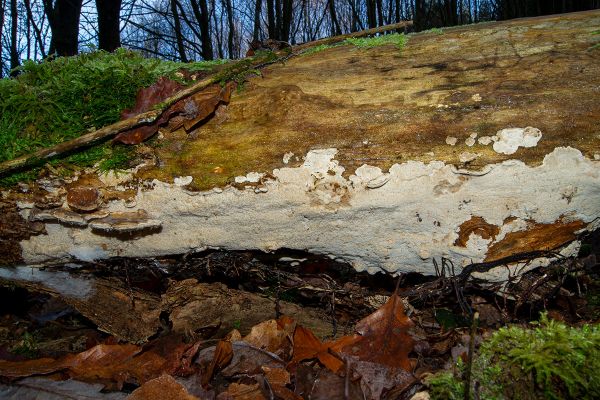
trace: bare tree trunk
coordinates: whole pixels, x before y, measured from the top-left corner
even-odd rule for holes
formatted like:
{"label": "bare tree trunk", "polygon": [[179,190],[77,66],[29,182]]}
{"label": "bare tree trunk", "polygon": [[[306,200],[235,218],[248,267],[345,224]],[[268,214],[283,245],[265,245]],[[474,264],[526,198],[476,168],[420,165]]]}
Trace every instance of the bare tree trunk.
{"label": "bare tree trunk", "polygon": [[275,39],[278,40],[282,40],[282,10],[281,12],[282,7],[281,0],[275,0]]}
{"label": "bare tree trunk", "polygon": [[414,24],[416,31],[420,31],[424,29],[425,29],[427,22],[425,19],[425,0],[415,0],[414,20]]}
{"label": "bare tree trunk", "polygon": [[267,0],[267,7],[268,29],[268,35],[270,39],[277,39],[276,27],[275,14],[274,4],[274,0]]}
{"label": "bare tree trunk", "polygon": [[228,24],[228,55],[230,59],[237,58],[234,52],[234,43],[233,38],[234,40],[235,27],[233,15],[233,9],[232,5],[231,0],[222,0],[223,5],[226,9]]}
{"label": "bare tree trunk", "polygon": [[260,40],[261,32],[261,18],[262,4],[262,0],[256,0],[255,2],[254,23],[253,36],[253,40],[256,41]]}
{"label": "bare tree trunk", "polygon": [[192,10],[199,25],[200,25],[200,29],[202,45],[202,58],[205,60],[213,60],[213,55],[212,40],[210,32],[210,22],[207,3],[206,0],[192,0],[190,1],[192,8]]}
{"label": "bare tree trunk", "polygon": [[376,6],[376,0],[367,0],[366,3],[368,24],[370,29],[377,27]]}
{"label": "bare tree trunk", "polygon": [[57,0],[55,4],[50,0],[43,0],[44,9],[49,21],[52,34],[49,54],[56,53],[60,56],[67,56],[76,55],[78,51],[79,24],[82,5],[82,0]]}
{"label": "bare tree trunk", "polygon": [[364,30],[364,26],[362,22],[360,17],[357,12],[355,3],[353,2],[356,0],[348,0],[348,2],[350,6],[352,14],[352,26],[351,31],[355,32],[356,31],[360,30]]}
{"label": "bare tree trunk", "polygon": [[280,29],[281,35],[279,40],[288,41],[290,36],[291,27],[293,19],[293,0],[283,0],[282,9],[282,14],[281,31]]}
{"label": "bare tree trunk", "polygon": [[341,35],[342,33],[337,17],[336,13],[335,4],[335,0],[328,0],[329,11],[331,20],[331,32],[332,36]]}
{"label": "bare tree trunk", "polygon": [[382,0],[376,0],[376,4],[378,20],[378,26],[381,26],[385,25],[383,11],[383,7]]}
{"label": "bare tree trunk", "polygon": [[[0,38],[2,38],[3,31],[4,25],[4,20],[5,12],[6,0],[1,0],[0,5]],[[3,46],[0,45],[0,78],[3,78],[3,71],[2,66],[3,68],[3,63],[1,62],[2,58],[2,52]]]}
{"label": "bare tree trunk", "polygon": [[215,42],[216,40],[218,58],[224,59],[224,55],[222,43],[222,12],[220,21],[217,20],[216,9],[216,4],[215,0],[211,0],[211,4],[213,12],[212,13],[213,20],[215,32]]}
{"label": "bare tree trunk", "polygon": [[[32,27],[34,32],[36,43],[41,52],[42,58],[46,58],[45,45],[42,39],[41,31],[39,27],[36,23],[34,19],[31,7],[31,0],[26,0],[24,2],[27,14],[28,25]],[[0,19],[0,23],[3,21]]]}
{"label": "bare tree trunk", "polygon": [[179,55],[182,62],[189,62],[185,51],[185,47],[183,43],[183,36],[181,28],[181,24],[178,11],[178,4],[177,0],[170,0],[170,4],[173,16],[176,41]]}
{"label": "bare tree trunk", "polygon": [[100,49],[105,51],[112,52],[121,46],[120,37],[120,15],[122,0],[96,0],[96,7],[98,16],[99,46]]}
{"label": "bare tree trunk", "polygon": [[16,68],[20,65],[19,55],[17,47],[17,37],[18,21],[17,0],[11,0],[10,4],[11,18],[11,28],[10,51],[10,63],[11,75],[14,76],[17,74]]}

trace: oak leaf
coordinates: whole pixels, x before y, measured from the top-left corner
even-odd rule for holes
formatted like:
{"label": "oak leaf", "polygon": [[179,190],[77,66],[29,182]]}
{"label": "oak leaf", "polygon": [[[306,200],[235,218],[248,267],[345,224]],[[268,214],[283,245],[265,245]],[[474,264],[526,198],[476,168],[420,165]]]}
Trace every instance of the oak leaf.
{"label": "oak leaf", "polygon": [[342,352],[355,356],[362,361],[367,361],[380,364],[394,368],[401,368],[408,371],[412,368],[408,355],[412,351],[414,342],[409,332],[413,325],[412,321],[405,315],[402,300],[395,292],[382,307],[357,323],[355,330],[359,336],[352,342],[346,345],[342,344]]}

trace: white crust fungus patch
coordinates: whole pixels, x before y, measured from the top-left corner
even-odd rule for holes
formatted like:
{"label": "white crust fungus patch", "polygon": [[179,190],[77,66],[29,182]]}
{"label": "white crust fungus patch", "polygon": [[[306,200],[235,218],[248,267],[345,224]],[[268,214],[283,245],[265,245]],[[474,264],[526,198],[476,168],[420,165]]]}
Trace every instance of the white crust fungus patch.
{"label": "white crust fungus patch", "polygon": [[[111,229],[119,228],[115,221],[92,220],[87,227],[76,227],[50,223],[46,225],[48,234],[35,236],[21,242],[24,260],[30,264],[53,260],[68,260],[77,257],[119,256],[130,257],[185,253],[196,249],[219,248],[231,250],[260,249],[266,251],[287,248],[327,255],[350,263],[357,269],[374,273],[382,270],[394,273],[412,271],[434,275],[433,258],[447,257],[457,265],[484,260],[490,248],[508,234],[522,229],[527,223],[552,224],[558,221],[578,221],[589,224],[600,216],[600,163],[585,158],[579,150],[561,147],[546,155],[541,166],[531,167],[518,160],[510,160],[490,166],[484,175],[461,174],[454,166],[438,161],[427,163],[412,161],[393,165],[387,173],[376,167],[363,165],[346,179],[343,168],[335,158],[337,149],[310,150],[301,166],[277,169],[272,172],[273,179],[263,179],[263,174],[247,174],[245,180],[261,180],[268,192],[257,194],[252,190],[241,190],[230,186],[223,189],[195,193],[171,184],[153,181],[150,189],[139,189],[135,199],[136,207],[128,210],[123,200],[110,201],[105,207],[113,215],[138,209],[147,211],[137,222],[148,227],[162,227],[148,234],[127,239],[97,234],[90,225],[111,222]],[[485,226],[474,226],[464,245],[456,245],[460,226],[475,216],[480,217]],[[518,145],[537,143],[539,134],[525,135]],[[498,234],[484,238],[479,231],[485,228],[499,227]],[[500,135],[510,138],[517,134]]]}
{"label": "white crust fungus patch", "polygon": [[509,128],[498,131],[496,135],[497,139],[493,145],[493,149],[498,153],[501,153],[509,155],[515,153],[519,147],[535,147],[542,136],[542,133],[539,129],[531,127],[527,127],[525,128]]}

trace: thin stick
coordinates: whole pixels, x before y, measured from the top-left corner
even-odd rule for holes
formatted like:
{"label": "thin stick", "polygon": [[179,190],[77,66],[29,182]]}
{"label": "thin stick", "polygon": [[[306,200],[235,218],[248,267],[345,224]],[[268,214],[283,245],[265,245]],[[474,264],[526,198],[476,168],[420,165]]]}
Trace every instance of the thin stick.
{"label": "thin stick", "polygon": [[475,312],[473,315],[471,328],[470,333],[470,338],[466,371],[464,386],[464,400],[470,400],[471,396],[470,397],[471,376],[473,359],[474,355],[475,339],[476,331],[479,317],[479,313]]}

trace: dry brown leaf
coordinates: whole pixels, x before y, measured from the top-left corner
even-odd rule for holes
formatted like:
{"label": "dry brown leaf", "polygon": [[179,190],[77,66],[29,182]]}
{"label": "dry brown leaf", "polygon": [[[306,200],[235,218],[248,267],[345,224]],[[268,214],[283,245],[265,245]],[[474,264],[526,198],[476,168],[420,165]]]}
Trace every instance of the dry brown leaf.
{"label": "dry brown leaf", "polygon": [[256,325],[251,329],[250,333],[243,338],[244,341],[258,348],[269,351],[281,356],[287,354],[291,343],[290,339],[295,329],[295,322],[289,317],[284,316],[277,320],[271,320],[265,321]]}
{"label": "dry brown leaf", "polygon": [[350,355],[358,357],[362,361],[369,361],[390,367],[399,368],[409,371],[411,366],[408,356],[413,347],[413,340],[409,333],[409,329],[413,326],[412,321],[405,315],[401,298],[395,292],[382,307],[357,323],[356,330],[359,336],[348,344],[340,344],[341,351]]}
{"label": "dry brown leaf", "polygon": [[283,368],[275,368],[266,366],[262,366],[261,368],[263,372],[265,377],[271,385],[276,385],[285,386],[290,383],[290,373]]}
{"label": "dry brown leaf", "polygon": [[[126,144],[138,144],[155,134],[160,126],[172,120],[171,130],[177,129],[183,126],[188,132],[214,113],[219,104],[229,102],[234,84],[230,83],[222,87],[218,85],[212,85],[194,94],[179,101],[164,111],[160,117],[153,123],[122,132],[115,137],[114,141]],[[162,96],[168,93],[174,94],[178,90],[168,79],[164,77],[140,96],[147,96],[130,114],[122,114],[130,117],[139,113],[138,109],[148,107],[142,111],[146,111],[170,96]]]}
{"label": "dry brown leaf", "polygon": [[160,377],[150,380],[134,391],[127,398],[127,400],[198,400],[198,398],[192,395],[170,375],[161,375]]}
{"label": "dry brown leaf", "polygon": [[303,398],[299,396],[289,389],[287,387],[275,384],[271,384],[271,389],[273,393],[276,397],[277,398],[284,400],[303,400]]}
{"label": "dry brown leaf", "polygon": [[323,343],[309,330],[299,325],[295,328],[294,337],[294,343],[293,358],[290,364],[294,365],[304,360],[317,359],[327,368],[334,372],[338,372],[344,364],[342,360],[334,354],[343,348],[348,347],[356,340],[354,336],[346,336],[341,338],[334,342],[327,342]]}
{"label": "dry brown leaf", "polygon": [[228,388],[226,392],[221,393],[217,396],[217,400],[266,400],[266,399],[262,392],[258,383],[250,385],[244,384],[232,383]]}
{"label": "dry brown leaf", "polygon": [[365,397],[370,400],[376,400],[380,399],[383,393],[395,388],[397,393],[401,393],[416,381],[414,375],[401,368],[393,367],[366,361],[350,360],[352,372],[360,375],[360,384]]}
{"label": "dry brown leaf", "polygon": [[[136,102],[133,108],[125,110],[121,113],[121,119],[126,119],[150,110],[156,105],[167,99],[178,91],[182,89],[182,85],[166,77],[160,77],[156,83],[147,88],[140,89],[136,97]],[[158,126],[166,121],[161,118],[153,124],[143,126],[127,131],[122,132],[115,137],[114,141],[126,144],[138,144],[158,131]]]}
{"label": "dry brown leaf", "polygon": [[0,376],[11,378],[24,377],[38,375],[43,375],[62,370],[68,369],[73,373],[77,375],[83,370],[87,368],[93,368],[104,369],[108,366],[124,362],[132,357],[141,351],[140,347],[133,345],[110,345],[100,344],[86,351],[75,355],[71,354],[56,360],[47,358],[17,362],[5,361],[0,361]]}
{"label": "dry brown leaf", "polygon": [[[326,369],[321,369],[315,366],[299,365],[297,370],[296,377],[295,393],[305,399],[318,400],[332,400],[337,399],[360,400],[365,400],[358,382],[352,380],[346,381],[346,379]],[[348,389],[346,394],[346,383],[348,383]]]}
{"label": "dry brown leaf", "polygon": [[233,351],[232,342],[225,340],[220,340],[217,345],[211,362],[208,367],[204,372],[202,379],[202,386],[207,387],[214,374],[216,370],[221,369],[226,366],[230,363],[233,357]]}

